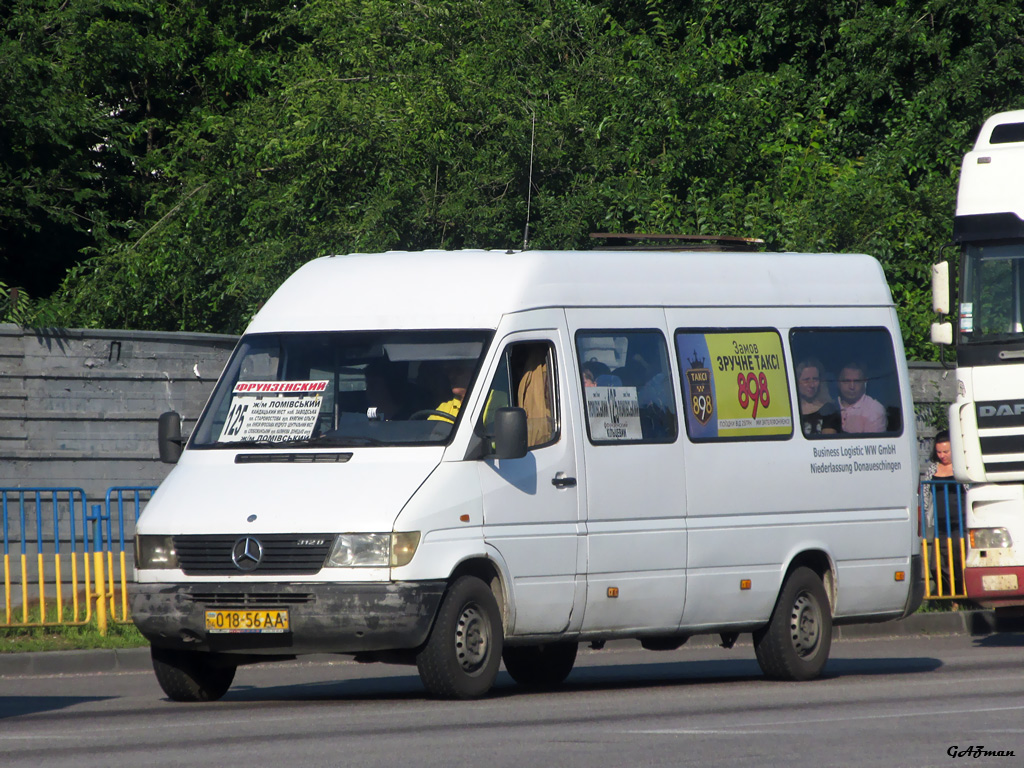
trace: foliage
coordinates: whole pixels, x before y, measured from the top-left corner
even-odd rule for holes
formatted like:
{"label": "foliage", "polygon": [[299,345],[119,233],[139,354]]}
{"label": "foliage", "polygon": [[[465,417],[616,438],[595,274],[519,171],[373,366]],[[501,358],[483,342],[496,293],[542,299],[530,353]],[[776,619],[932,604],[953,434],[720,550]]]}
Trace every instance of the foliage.
{"label": "foliage", "polygon": [[[0,41],[0,60],[11,73],[0,114],[0,217],[21,247],[60,235],[52,256],[69,269],[58,293],[34,306],[67,325],[238,332],[285,275],[315,255],[361,250],[483,247],[586,247],[592,231],[651,231],[756,236],[778,250],[866,251],[880,258],[891,284],[911,357],[930,357],[927,269],[950,236],[958,164],[985,116],[1023,104],[1024,13],[1008,0],[846,0],[757,3],[747,0],[546,0],[431,0],[312,0],[308,3],[102,0],[66,6],[32,0],[13,0]],[[14,247],[4,249],[0,277],[25,283],[10,265],[26,257]]]}

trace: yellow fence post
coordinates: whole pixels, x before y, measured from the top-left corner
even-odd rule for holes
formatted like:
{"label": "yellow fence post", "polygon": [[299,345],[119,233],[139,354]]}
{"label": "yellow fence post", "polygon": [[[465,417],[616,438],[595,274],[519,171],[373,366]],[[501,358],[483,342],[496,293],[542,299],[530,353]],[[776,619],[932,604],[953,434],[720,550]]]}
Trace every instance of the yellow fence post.
{"label": "yellow fence post", "polygon": [[929,546],[927,540],[922,540],[923,564],[925,583],[925,598],[933,598],[929,557]]}
{"label": "yellow fence post", "polygon": [[104,562],[103,553],[98,551],[94,553],[94,562],[96,593],[96,601],[97,623],[100,634],[104,637],[107,633],[107,611],[105,591],[105,585]]}

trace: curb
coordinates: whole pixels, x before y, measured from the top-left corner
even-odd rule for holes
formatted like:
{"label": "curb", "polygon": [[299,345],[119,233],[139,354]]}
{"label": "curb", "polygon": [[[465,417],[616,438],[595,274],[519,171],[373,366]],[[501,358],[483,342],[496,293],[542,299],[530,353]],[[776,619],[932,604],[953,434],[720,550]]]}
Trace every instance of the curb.
{"label": "curb", "polygon": [[[994,611],[977,610],[971,611],[915,614],[905,619],[881,623],[848,625],[835,627],[834,640],[874,639],[892,637],[919,637],[946,635],[961,635],[982,636],[1002,632],[1024,631],[1024,619],[997,617]],[[0,678],[115,672],[151,671],[149,647],[142,648],[35,652],[0,654]],[[337,656],[315,656],[308,661],[336,660]],[[717,645],[714,635],[707,635],[710,645]]]}
{"label": "curb", "polygon": [[0,654],[0,677],[49,676],[53,675],[150,670],[151,664],[149,648],[139,648],[33,652]]}

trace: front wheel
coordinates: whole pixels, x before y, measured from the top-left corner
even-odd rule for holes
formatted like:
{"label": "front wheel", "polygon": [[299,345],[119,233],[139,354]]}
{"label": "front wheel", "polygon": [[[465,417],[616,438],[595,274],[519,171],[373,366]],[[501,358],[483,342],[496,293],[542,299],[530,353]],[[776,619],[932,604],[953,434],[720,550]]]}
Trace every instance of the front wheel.
{"label": "front wheel", "polygon": [[506,647],[502,655],[507,673],[520,685],[533,690],[551,690],[561,685],[573,669],[578,649],[578,642],[556,642],[542,645]]}
{"label": "front wheel", "polygon": [[236,667],[228,665],[219,665],[210,661],[208,654],[191,651],[174,650],[151,646],[151,656],[155,674],[158,682],[167,696],[174,701],[188,702],[213,701],[220,699],[230,687],[234,679]]}
{"label": "front wheel", "polygon": [[431,633],[423,649],[417,654],[416,661],[421,680],[430,693],[441,698],[468,699],[480,697],[492,687],[500,666],[503,643],[503,632],[500,612],[496,599],[487,585],[477,577],[463,576],[453,582],[444,596]]}
{"label": "front wheel", "polygon": [[786,580],[768,624],[753,634],[756,657],[763,672],[768,678],[784,680],[810,680],[819,676],[828,658],[831,643],[832,623],[829,602],[821,579],[809,568],[801,567],[794,570]]}

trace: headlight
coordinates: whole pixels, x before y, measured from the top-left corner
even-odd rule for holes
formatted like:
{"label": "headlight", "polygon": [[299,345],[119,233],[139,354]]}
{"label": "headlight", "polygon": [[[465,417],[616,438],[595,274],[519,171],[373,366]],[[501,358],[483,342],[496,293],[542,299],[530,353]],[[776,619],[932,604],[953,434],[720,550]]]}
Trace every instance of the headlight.
{"label": "headlight", "polygon": [[411,561],[419,541],[419,531],[409,533],[361,533],[341,534],[337,536],[327,561],[327,567],[395,567],[404,565]]}
{"label": "headlight", "polygon": [[179,567],[176,553],[172,536],[136,535],[135,540],[135,568],[140,569],[174,569]]}
{"label": "headlight", "polygon": [[337,536],[327,562],[327,567],[388,567],[390,559],[390,535],[381,533],[363,533],[361,534],[342,534]]}
{"label": "headlight", "polygon": [[969,529],[969,535],[970,547],[973,549],[982,549],[1007,548],[1012,547],[1012,539],[1007,529],[1000,527],[998,528],[991,528]]}

